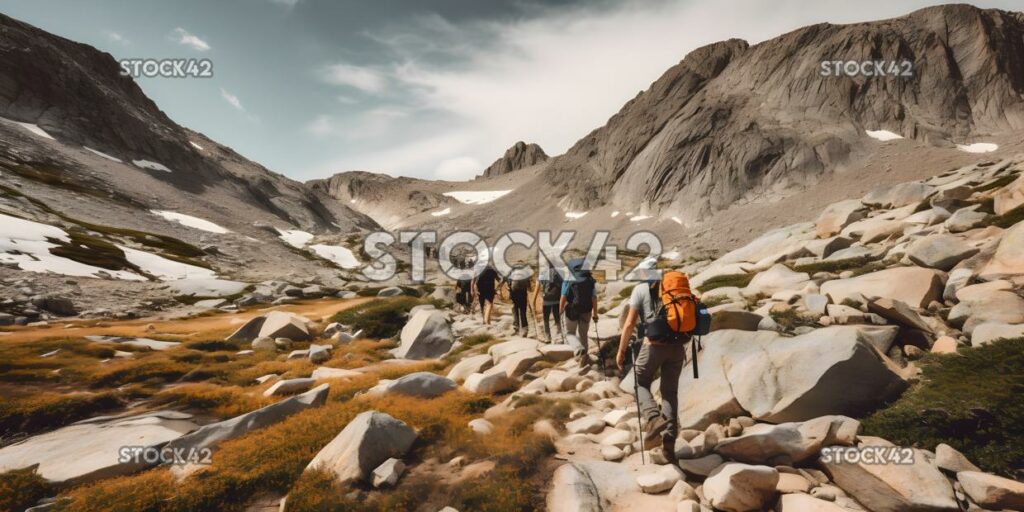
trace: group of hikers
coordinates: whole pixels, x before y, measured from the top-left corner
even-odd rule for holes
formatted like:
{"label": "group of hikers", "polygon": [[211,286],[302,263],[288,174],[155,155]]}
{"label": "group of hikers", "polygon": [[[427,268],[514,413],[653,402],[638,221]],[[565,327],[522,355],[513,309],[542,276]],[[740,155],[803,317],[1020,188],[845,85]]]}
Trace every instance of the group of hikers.
{"label": "group of hikers", "polygon": [[[658,270],[652,263],[635,271],[641,280],[633,287],[620,320],[620,330],[615,364],[623,378],[633,368],[634,387],[643,435],[643,449],[650,449],[661,445],[666,459],[675,461],[675,444],[678,433],[678,382],[690,348],[694,377],[698,376],[696,360],[700,336],[710,330],[710,315],[690,289],[688,277],[683,272]],[[513,314],[515,335],[528,335],[528,309],[536,315],[539,308],[543,315],[544,341],[554,343],[551,328],[552,320],[563,342],[574,346],[580,366],[590,365],[588,334],[591,322],[598,322],[597,282],[579,259],[569,263],[570,276],[565,280],[553,267],[533,280],[528,269],[520,269],[503,276],[489,264],[472,279],[460,280],[457,285],[456,302],[469,314],[478,302],[484,325],[490,325],[495,299],[502,286],[507,287]],[[651,390],[652,382],[660,375],[661,406],[657,403]],[[539,336],[539,321],[536,327]]]}

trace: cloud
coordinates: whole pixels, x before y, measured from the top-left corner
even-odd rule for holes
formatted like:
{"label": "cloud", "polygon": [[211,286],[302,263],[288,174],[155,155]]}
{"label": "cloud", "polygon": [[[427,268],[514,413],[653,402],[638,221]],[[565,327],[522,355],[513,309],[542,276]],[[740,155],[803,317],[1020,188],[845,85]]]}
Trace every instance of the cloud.
{"label": "cloud", "polygon": [[190,47],[195,50],[203,52],[210,50],[211,46],[205,41],[197,36],[192,34],[183,28],[179,27],[172,32],[172,37],[180,44]]}
{"label": "cloud", "polygon": [[220,88],[220,92],[223,99],[228,102],[231,106],[240,111],[245,113],[245,109],[237,96],[231,93],[224,88]]}
{"label": "cloud", "polygon": [[337,63],[323,67],[320,73],[321,78],[327,83],[334,85],[352,87],[368,93],[378,93],[384,90],[387,84],[386,75],[381,71],[371,68],[342,63]]}
{"label": "cloud", "polygon": [[297,5],[301,0],[270,0],[272,3],[285,6],[286,7],[291,8]]}
{"label": "cloud", "polygon": [[125,46],[131,45],[131,41],[130,41],[118,32],[110,31],[105,31],[104,34],[109,41]]}
{"label": "cloud", "polygon": [[483,166],[475,158],[467,156],[459,156],[441,161],[434,170],[434,174],[436,178],[444,180],[463,180],[472,178],[483,170]]}
{"label": "cloud", "polygon": [[333,118],[329,116],[321,114],[305,126],[305,131],[317,137],[326,137],[334,133],[336,129]]}

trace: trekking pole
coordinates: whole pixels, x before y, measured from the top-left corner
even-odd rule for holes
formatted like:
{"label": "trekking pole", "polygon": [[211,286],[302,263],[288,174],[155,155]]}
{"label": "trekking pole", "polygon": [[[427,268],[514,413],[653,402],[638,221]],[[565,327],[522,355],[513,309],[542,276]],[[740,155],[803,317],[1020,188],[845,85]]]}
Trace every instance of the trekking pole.
{"label": "trekking pole", "polygon": [[594,319],[594,328],[595,338],[598,349],[598,361],[599,369],[604,370],[604,360],[601,340],[597,326],[598,321]]}
{"label": "trekking pole", "polygon": [[638,435],[640,438],[641,462],[645,465],[645,449],[643,435],[642,414],[638,394],[639,386],[636,371],[636,352],[634,342],[630,342],[629,349],[631,356],[631,363],[634,380],[634,395],[638,417]]}

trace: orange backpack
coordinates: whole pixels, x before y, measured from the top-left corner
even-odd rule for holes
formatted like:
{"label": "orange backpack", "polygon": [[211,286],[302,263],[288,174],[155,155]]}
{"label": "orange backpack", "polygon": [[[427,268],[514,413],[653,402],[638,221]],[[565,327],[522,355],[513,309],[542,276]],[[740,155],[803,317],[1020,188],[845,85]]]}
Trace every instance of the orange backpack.
{"label": "orange backpack", "polygon": [[674,271],[664,272],[660,289],[660,294],[667,324],[671,331],[682,334],[687,334],[694,330],[696,323],[696,302],[690,288],[688,276],[682,272]]}

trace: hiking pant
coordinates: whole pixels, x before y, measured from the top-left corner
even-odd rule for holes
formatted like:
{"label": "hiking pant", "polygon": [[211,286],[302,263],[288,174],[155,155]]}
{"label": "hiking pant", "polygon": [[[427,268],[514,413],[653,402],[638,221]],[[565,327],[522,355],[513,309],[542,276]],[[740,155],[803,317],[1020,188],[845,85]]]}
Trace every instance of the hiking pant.
{"label": "hiking pant", "polygon": [[512,311],[514,320],[514,324],[517,331],[521,328],[526,331],[528,327],[527,312],[527,298],[528,290],[514,290],[510,291],[510,299],[513,306]]}
{"label": "hiking pant", "polygon": [[552,316],[560,335],[562,330],[561,319],[559,312],[559,305],[555,303],[553,304],[543,304],[543,314],[544,328],[547,340],[549,343],[553,343],[554,339],[551,334],[550,325],[550,320]]}
{"label": "hiking pant", "polygon": [[[638,386],[638,399],[641,411],[646,421],[650,421],[660,415],[667,419],[667,426],[663,436],[676,439],[678,431],[678,390],[679,378],[686,359],[686,344],[655,344],[644,342],[635,363],[635,376]],[[660,383],[660,390],[662,397],[662,404],[660,410],[650,389],[659,368],[661,372]]]}
{"label": "hiking pant", "polygon": [[585,355],[588,351],[588,333],[591,321],[589,316],[585,315],[576,320],[573,320],[566,318],[565,324],[567,336],[571,335],[575,335],[578,337],[582,350]]}
{"label": "hiking pant", "polygon": [[489,324],[490,320],[491,309],[493,305],[495,294],[493,291],[489,293],[479,292],[478,297],[481,309],[481,314],[485,324]]}

